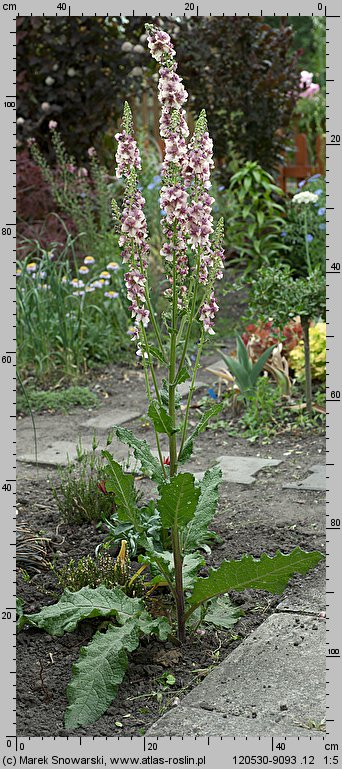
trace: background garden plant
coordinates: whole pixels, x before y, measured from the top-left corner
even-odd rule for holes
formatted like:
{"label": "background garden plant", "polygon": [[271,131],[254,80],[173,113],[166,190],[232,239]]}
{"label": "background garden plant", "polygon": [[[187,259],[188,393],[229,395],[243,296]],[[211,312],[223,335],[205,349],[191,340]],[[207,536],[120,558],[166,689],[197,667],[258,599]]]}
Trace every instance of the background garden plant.
{"label": "background garden plant", "polygon": [[[138,560],[150,570],[150,584],[154,590],[167,589],[163,609],[156,617],[142,598],[127,596],[120,587],[83,587],[74,593],[66,589],[58,603],[19,619],[54,635],[72,632],[81,620],[102,617],[107,631],[97,632],[76,663],[68,690],[67,727],[72,728],[93,722],[105,711],[115,696],[128,664],[128,653],[138,646],[141,635],[155,634],[162,640],[173,636],[176,627],[178,643],[184,644],[185,635],[207,615],[226,626],[233,612],[227,594],[229,590],[241,590],[250,587],[280,594],[294,572],[305,573],[324,557],[318,552],[307,553],[296,547],[288,556],[278,551],[273,559],[264,553],[258,561],[248,554],[236,561],[225,561],[205,577],[199,573],[204,561],[202,552],[213,537],[208,528],[215,514],[221,473],[218,467],[209,468],[201,480],[180,468],[191,456],[195,439],[221,409],[220,403],[206,411],[190,434],[188,429],[191,398],[204,344],[213,333],[218,306],[215,293],[215,281],[223,276],[223,220],[214,227],[212,212],[213,199],[209,192],[212,166],[212,142],[208,134],[205,112],[201,112],[190,140],[184,110],[187,94],[177,71],[174,48],[168,33],[146,24],[149,50],[159,65],[160,132],[165,142],[165,156],[162,168],[160,202],[163,214],[163,242],[161,252],[164,262],[166,286],[164,295],[167,305],[161,321],[154,313],[150,293],[148,232],[144,209],[145,200],[139,188],[140,154],[134,137],[131,110],[126,102],[121,133],[117,134],[117,177],[126,179],[122,211],[115,200],[112,205],[114,218],[126,271],[124,276],[134,328],[132,338],[144,368],[149,415],[154,427],[158,459],[146,443],[124,428],[116,428],[116,436],[129,446],[141,464],[141,472],[156,483],[158,497],[147,505],[140,505],[132,473],[127,473],[106,449],[105,490],[114,501],[116,522],[132,527],[142,551]],[[185,411],[181,412],[177,387],[189,379],[190,385]],[[199,341],[192,371],[187,364],[187,355],[193,333]],[[166,374],[160,385],[155,363],[161,364]],[[302,316],[310,317],[312,304],[302,305]],[[168,457],[164,457],[162,447],[163,435],[168,443]],[[146,518],[154,517],[153,527],[146,526]],[[154,336],[153,343],[147,333],[148,326]]]}

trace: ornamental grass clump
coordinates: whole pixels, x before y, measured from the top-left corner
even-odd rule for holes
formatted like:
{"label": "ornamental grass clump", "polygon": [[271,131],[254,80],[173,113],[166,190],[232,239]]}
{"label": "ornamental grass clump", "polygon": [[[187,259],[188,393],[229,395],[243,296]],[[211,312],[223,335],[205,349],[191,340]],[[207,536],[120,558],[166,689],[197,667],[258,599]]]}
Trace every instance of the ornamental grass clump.
{"label": "ornamental grass clump", "polygon": [[[223,220],[214,227],[210,191],[210,173],[213,167],[213,145],[208,133],[205,112],[201,112],[190,140],[184,108],[187,96],[175,62],[175,53],[170,37],[163,31],[147,24],[147,37],[151,55],[160,63],[159,96],[161,107],[160,131],[165,144],[165,156],[162,168],[161,202],[164,240],[161,251],[165,264],[167,310],[161,320],[155,316],[150,297],[148,268],[149,248],[143,198],[138,181],[140,158],[133,132],[130,108],[125,104],[122,130],[117,136],[117,176],[126,180],[122,213],[113,202],[113,208],[123,260],[127,266],[125,279],[134,327],[133,338],[144,369],[150,418],[155,430],[157,458],[146,442],[124,428],[115,428],[116,436],[131,448],[140,465],[139,472],[155,481],[158,493],[147,505],[141,506],[133,474],[125,472],[108,450],[102,453],[107,461],[104,477],[106,491],[114,500],[118,537],[120,527],[126,541],[134,533],[139,539],[139,561],[149,575],[148,599],[126,596],[119,586],[109,589],[102,585],[95,588],[85,587],[74,593],[66,590],[58,603],[22,620],[55,635],[73,631],[82,619],[101,616],[106,632],[98,631],[75,665],[68,689],[68,706],[64,720],[68,729],[94,722],[103,714],[115,697],[128,665],[128,653],[137,648],[141,635],[155,634],[162,641],[170,638],[180,644],[204,619],[227,628],[238,618],[227,594],[229,590],[260,589],[280,594],[294,572],[305,573],[324,557],[318,552],[307,553],[298,548],[286,555],[278,551],[273,558],[264,553],[258,561],[248,554],[236,561],[224,561],[218,569],[209,569],[208,577],[200,576],[200,570],[205,564],[203,553],[214,538],[209,528],[216,510],[221,472],[218,466],[208,469],[201,481],[189,472],[180,471],[182,464],[191,458],[195,437],[205,429],[211,416],[218,413],[222,406],[216,404],[204,414],[192,432],[188,432],[189,409],[203,346],[209,335],[213,334],[217,305],[214,282],[223,276]],[[187,365],[189,344],[194,325],[199,338],[198,349],[192,372]],[[178,385],[189,380],[190,384],[185,411],[181,411]],[[166,374],[159,387],[155,368],[156,360],[164,369]],[[161,437],[168,442],[168,457],[162,452]]]}

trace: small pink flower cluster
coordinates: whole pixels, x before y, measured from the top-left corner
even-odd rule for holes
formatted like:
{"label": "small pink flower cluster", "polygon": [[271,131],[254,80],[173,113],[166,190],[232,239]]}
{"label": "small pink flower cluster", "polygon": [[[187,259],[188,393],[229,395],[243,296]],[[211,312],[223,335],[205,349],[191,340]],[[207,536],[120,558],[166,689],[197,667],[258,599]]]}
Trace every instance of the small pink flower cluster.
{"label": "small pink flower cluster", "polygon": [[134,328],[131,338],[138,343],[137,355],[142,356],[141,343],[141,335],[142,327],[146,328],[150,318],[149,311],[146,306],[146,274],[147,262],[146,257],[149,251],[147,241],[148,235],[146,218],[143,210],[145,201],[137,187],[136,169],[141,167],[139,149],[131,133],[132,127],[132,118],[130,108],[126,102],[124,112],[123,131],[115,136],[118,142],[116,158],[118,164],[116,173],[117,177],[124,176],[127,180],[123,212],[122,210],[119,244],[122,249],[122,261],[128,264],[128,270],[124,275],[127,292],[127,296],[131,303],[130,308],[131,314],[134,321]]}
{"label": "small pink flower cluster", "polygon": [[170,38],[168,34],[162,31],[161,29],[154,27],[148,36],[148,46],[150,50],[152,56],[156,61],[161,62],[165,56],[171,57],[175,57],[175,51]]}
{"label": "small pink flower cluster", "polygon": [[116,178],[127,177],[133,167],[140,171],[141,167],[141,163],[139,151],[136,143],[132,135],[123,130],[122,132],[115,135],[115,138],[118,143],[118,148],[116,154],[116,164],[117,162],[116,174]]}
{"label": "small pink flower cluster", "polygon": [[200,314],[199,319],[203,322],[204,330],[211,335],[215,333],[213,329],[214,322],[215,316],[219,308],[216,301],[215,296],[213,291],[210,297],[210,301],[206,302],[202,305]]}
{"label": "small pink flower cluster", "polygon": [[[160,64],[158,91],[161,105],[160,133],[165,142],[165,157],[162,171],[164,185],[161,191],[160,204],[164,214],[163,227],[165,242],[160,253],[168,263],[175,263],[177,285],[178,305],[186,307],[188,286],[184,279],[191,273],[187,252],[188,244],[196,254],[192,274],[198,282],[207,287],[200,311],[200,318],[204,325],[204,330],[213,333],[212,326],[218,308],[212,289],[214,279],[222,277],[223,252],[218,242],[211,243],[213,228],[212,205],[215,201],[209,194],[211,171],[213,167],[213,144],[208,133],[205,112],[202,112],[197,122],[194,135],[188,145],[186,141],[189,134],[184,107],[188,95],[181,80],[176,71],[177,65],[174,61],[175,52],[169,36],[164,32],[147,24],[148,44],[152,55]],[[168,282],[173,287],[173,276],[169,270]],[[165,294],[170,297],[173,293],[171,288],[167,288]]]}
{"label": "small pink flower cluster", "polygon": [[300,96],[303,98],[311,98],[319,92],[320,88],[319,84],[312,82],[313,78],[313,73],[303,70],[300,77]]}

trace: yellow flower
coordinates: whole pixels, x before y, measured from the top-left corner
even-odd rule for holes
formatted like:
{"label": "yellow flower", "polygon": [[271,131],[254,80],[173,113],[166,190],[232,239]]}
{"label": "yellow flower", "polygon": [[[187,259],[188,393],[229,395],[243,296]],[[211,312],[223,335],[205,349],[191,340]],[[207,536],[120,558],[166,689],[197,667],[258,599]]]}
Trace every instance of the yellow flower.
{"label": "yellow flower", "polygon": [[26,268],[28,272],[35,272],[37,268],[37,264],[34,262],[32,262],[27,264]]}
{"label": "yellow flower", "polygon": [[17,276],[20,276],[22,274],[22,270],[19,268],[17,268],[16,273]]}

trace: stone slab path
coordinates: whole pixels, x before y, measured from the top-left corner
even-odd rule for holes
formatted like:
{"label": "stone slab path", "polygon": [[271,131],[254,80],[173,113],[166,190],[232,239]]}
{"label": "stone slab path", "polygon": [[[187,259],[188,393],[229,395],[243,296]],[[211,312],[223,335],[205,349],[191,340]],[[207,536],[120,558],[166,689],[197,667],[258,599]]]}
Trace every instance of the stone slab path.
{"label": "stone slab path", "polygon": [[246,639],[213,671],[175,707],[153,725],[146,735],[171,736],[243,736],[247,735],[318,736],[325,722],[325,622],[319,616],[319,611],[325,607],[325,590],[324,569],[320,567],[307,578],[309,589],[305,595],[282,601],[275,612]]}
{"label": "stone slab path", "polygon": [[294,483],[284,485],[284,488],[290,488],[317,491],[326,491],[326,466],[322,464],[314,464],[310,469],[310,473],[309,477],[300,482]]}

